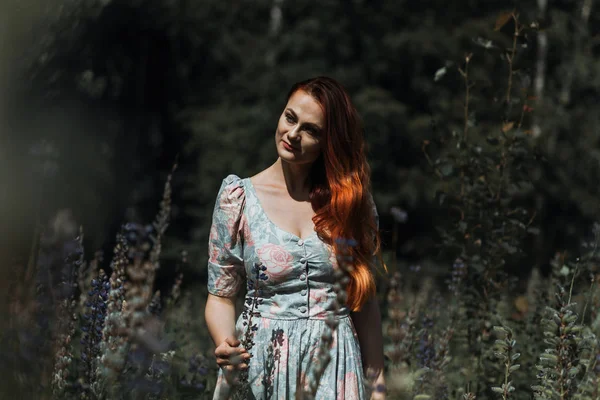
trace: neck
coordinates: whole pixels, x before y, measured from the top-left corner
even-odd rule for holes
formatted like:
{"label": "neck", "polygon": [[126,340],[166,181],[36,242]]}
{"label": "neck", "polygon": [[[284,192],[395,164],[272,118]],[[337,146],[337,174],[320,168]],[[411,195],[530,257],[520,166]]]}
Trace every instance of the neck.
{"label": "neck", "polygon": [[292,194],[306,193],[310,191],[311,184],[310,177],[310,172],[312,164],[292,164],[282,160],[279,157],[273,165],[274,172],[276,176],[276,179],[286,186],[289,192]]}

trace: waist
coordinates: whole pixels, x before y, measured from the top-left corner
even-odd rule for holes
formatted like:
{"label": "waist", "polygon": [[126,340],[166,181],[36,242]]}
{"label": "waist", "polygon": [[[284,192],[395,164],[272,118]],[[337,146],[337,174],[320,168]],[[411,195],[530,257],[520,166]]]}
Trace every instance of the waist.
{"label": "waist", "polygon": [[255,317],[285,320],[308,319],[326,320],[331,318],[336,319],[347,318],[350,314],[350,309],[344,305],[340,307],[335,308],[330,298],[325,301],[314,301],[300,297],[292,299],[286,298],[284,302],[280,302],[275,298],[254,298],[251,296],[246,296],[244,307],[244,312],[248,313],[252,312]]}

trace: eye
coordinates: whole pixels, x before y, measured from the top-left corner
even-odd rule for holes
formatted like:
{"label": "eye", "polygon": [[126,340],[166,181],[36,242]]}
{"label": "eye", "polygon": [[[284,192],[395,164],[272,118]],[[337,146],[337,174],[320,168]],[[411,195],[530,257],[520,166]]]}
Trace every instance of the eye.
{"label": "eye", "polygon": [[285,114],[286,121],[290,123],[294,123],[295,121],[292,115],[288,113]]}
{"label": "eye", "polygon": [[315,130],[317,129],[311,128],[306,128],[306,130],[310,135],[315,137],[319,136],[319,131]]}

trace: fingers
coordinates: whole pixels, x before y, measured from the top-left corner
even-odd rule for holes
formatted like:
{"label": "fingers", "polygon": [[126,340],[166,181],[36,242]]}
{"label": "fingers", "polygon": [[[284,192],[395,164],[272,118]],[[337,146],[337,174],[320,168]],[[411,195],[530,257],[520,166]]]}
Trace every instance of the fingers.
{"label": "fingers", "polygon": [[236,369],[243,370],[248,368],[248,364],[246,362],[234,363],[230,362],[230,360],[226,359],[217,359],[217,364],[222,368],[230,370]]}
{"label": "fingers", "polygon": [[250,355],[245,349],[241,348],[236,348],[228,347],[221,345],[214,351],[215,357],[219,358],[244,357],[249,357]]}
{"label": "fingers", "polygon": [[225,368],[239,370],[243,370],[248,368],[248,361],[252,356],[245,348],[235,347],[240,345],[240,341],[233,337],[228,337],[216,348],[214,353],[217,363],[221,368]]}
{"label": "fingers", "polygon": [[229,356],[217,356],[216,358],[218,366],[236,365],[240,366],[244,365],[247,366],[247,361],[253,356],[248,353],[243,353],[245,354],[237,355],[236,354]]}
{"label": "fingers", "polygon": [[232,364],[237,364],[241,362],[245,362],[251,358],[252,358],[252,355],[246,352],[245,353],[235,354],[229,357],[230,360]]}

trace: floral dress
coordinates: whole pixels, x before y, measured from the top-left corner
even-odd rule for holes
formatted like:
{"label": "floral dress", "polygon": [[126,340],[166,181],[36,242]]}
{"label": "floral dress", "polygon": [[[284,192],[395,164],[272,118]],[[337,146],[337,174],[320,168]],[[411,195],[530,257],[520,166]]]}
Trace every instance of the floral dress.
{"label": "floral dress", "polygon": [[[236,295],[242,286],[249,283],[246,299],[252,299],[257,289],[260,301],[254,308],[260,314],[253,317],[252,323],[257,328],[253,333],[254,346],[249,352],[254,356],[249,360],[248,380],[255,399],[293,400],[299,386],[308,389],[307,373],[311,364],[316,362],[322,333],[327,328],[325,320],[332,312],[339,323],[333,335],[333,342],[329,352],[331,359],[324,371],[317,390],[316,399],[359,400],[365,399],[362,362],[358,339],[348,308],[343,306],[337,312],[326,310],[336,294],[333,289],[336,259],[331,246],[321,241],[315,232],[303,239],[280,228],[269,219],[262,207],[250,179],[231,174],[224,179],[217,196],[209,239],[208,292],[217,296],[231,297]],[[233,391],[220,368],[213,399],[227,399]],[[244,333],[243,319],[240,314],[235,326]],[[256,264],[261,268],[262,279],[254,280]],[[378,222],[377,212],[373,202],[373,209]]]}

